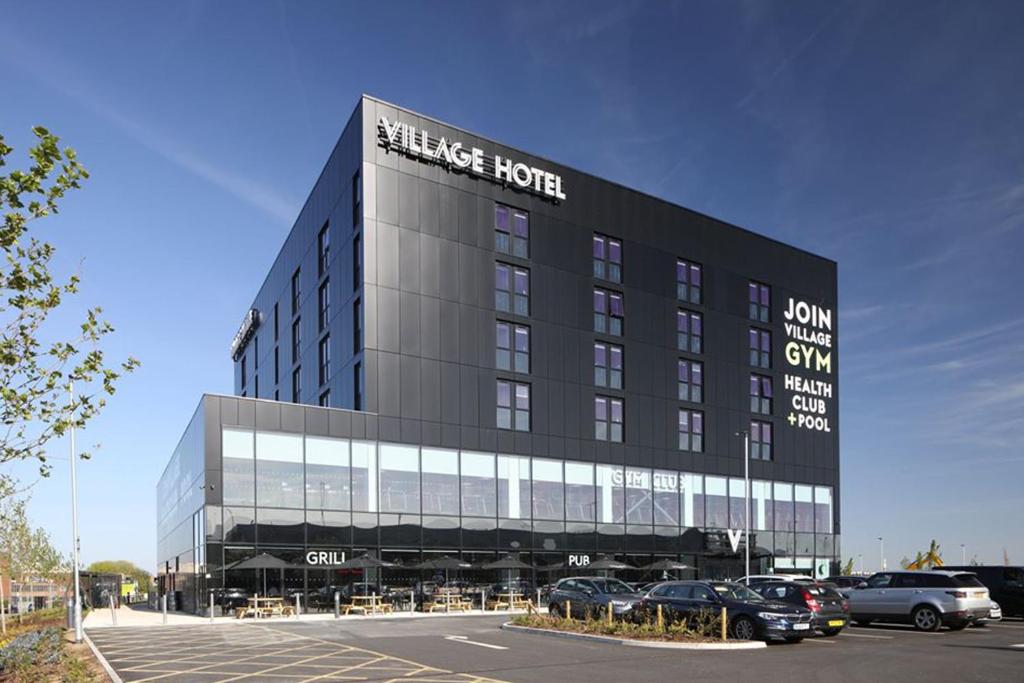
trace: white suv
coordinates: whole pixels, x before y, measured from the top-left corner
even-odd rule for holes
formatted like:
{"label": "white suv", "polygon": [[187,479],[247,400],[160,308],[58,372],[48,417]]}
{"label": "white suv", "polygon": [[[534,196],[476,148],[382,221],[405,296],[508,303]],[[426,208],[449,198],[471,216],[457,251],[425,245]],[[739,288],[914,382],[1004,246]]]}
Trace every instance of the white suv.
{"label": "white suv", "polygon": [[937,571],[901,571],[876,573],[868,579],[866,585],[857,587],[849,593],[849,607],[852,620],[859,625],[866,625],[874,621],[911,623],[920,631],[935,631],[943,624],[957,631],[989,615],[991,602],[988,590],[972,572]]}

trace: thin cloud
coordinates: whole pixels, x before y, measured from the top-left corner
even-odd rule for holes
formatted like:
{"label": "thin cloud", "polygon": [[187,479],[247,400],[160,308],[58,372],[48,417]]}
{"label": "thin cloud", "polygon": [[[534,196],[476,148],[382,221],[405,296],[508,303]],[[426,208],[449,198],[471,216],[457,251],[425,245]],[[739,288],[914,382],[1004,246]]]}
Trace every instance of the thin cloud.
{"label": "thin cloud", "polygon": [[46,65],[18,57],[25,54],[38,55],[37,51],[28,49],[18,40],[7,34],[0,34],[9,49],[6,55],[8,61],[21,68],[43,83],[85,107],[115,126],[129,137],[166,160],[194,175],[218,187],[231,195],[281,221],[291,224],[295,219],[299,208],[297,203],[282,196],[271,186],[249,179],[218,166],[185,147],[182,143],[109,105],[97,90],[89,86],[80,74],[69,75],[70,69],[51,55]]}

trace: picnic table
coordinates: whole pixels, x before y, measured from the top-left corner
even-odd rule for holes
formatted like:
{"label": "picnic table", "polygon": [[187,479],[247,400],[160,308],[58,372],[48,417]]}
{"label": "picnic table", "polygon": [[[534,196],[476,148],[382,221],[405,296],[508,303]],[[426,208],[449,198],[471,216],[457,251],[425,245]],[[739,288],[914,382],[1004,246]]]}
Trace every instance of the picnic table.
{"label": "picnic table", "polygon": [[524,594],[512,592],[510,593],[500,593],[495,595],[487,604],[487,608],[496,611],[500,609],[529,609],[532,605],[532,601],[526,598]]}
{"label": "picnic table", "polygon": [[267,618],[275,616],[290,616],[294,615],[294,606],[285,603],[284,599],[279,597],[262,597],[257,596],[248,598],[246,606],[241,606],[236,608],[235,613],[236,618],[241,619],[246,617],[263,618]]}
{"label": "picnic table", "polygon": [[473,601],[467,600],[461,592],[453,591],[436,591],[431,597],[431,601],[425,603],[422,610],[431,612],[438,611],[469,611],[473,609]]}
{"label": "picnic table", "polygon": [[351,596],[351,603],[345,613],[347,614],[353,611],[357,611],[361,610],[365,614],[368,607],[374,615],[378,610],[383,613],[389,613],[393,612],[393,606],[389,603],[383,601],[382,596],[374,595],[367,596]]}

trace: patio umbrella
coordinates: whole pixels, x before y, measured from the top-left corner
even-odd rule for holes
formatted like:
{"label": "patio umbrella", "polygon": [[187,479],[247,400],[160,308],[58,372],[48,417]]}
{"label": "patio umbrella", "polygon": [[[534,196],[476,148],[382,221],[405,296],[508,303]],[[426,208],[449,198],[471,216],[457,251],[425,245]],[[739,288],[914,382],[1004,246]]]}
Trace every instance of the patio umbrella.
{"label": "patio umbrella", "polygon": [[279,569],[281,573],[281,581],[283,589],[283,572],[285,568],[289,568],[294,566],[286,561],[266,553],[260,553],[260,554],[235,563],[229,566],[230,569],[252,569],[263,570],[263,594],[266,595],[266,569]]}
{"label": "patio umbrella", "polygon": [[677,571],[691,568],[688,565],[674,560],[667,559],[663,559],[651,563],[640,568],[641,569],[653,573],[661,571],[664,578],[668,577],[667,571]]}
{"label": "patio umbrella", "polygon": [[[363,555],[351,558],[336,565],[337,568],[360,569],[380,569],[390,567],[394,567],[395,563],[384,561],[365,552]],[[378,571],[377,578],[377,588],[379,594],[381,592],[380,579],[380,574]]]}
{"label": "patio umbrella", "polygon": [[532,565],[528,564],[509,554],[497,560],[481,565],[482,569],[497,570],[508,570],[509,586],[509,592],[512,592],[511,582],[512,578],[511,574],[512,570],[523,570],[521,569],[532,570],[536,568]]}
{"label": "patio umbrella", "polygon": [[443,570],[446,584],[448,583],[448,571],[469,568],[473,567],[471,563],[445,555],[438,558],[433,558],[422,562],[414,566],[415,569]]}
{"label": "patio umbrella", "polygon": [[602,558],[588,565],[588,569],[603,570],[618,570],[637,569],[632,565],[618,561],[613,558],[602,557]]}

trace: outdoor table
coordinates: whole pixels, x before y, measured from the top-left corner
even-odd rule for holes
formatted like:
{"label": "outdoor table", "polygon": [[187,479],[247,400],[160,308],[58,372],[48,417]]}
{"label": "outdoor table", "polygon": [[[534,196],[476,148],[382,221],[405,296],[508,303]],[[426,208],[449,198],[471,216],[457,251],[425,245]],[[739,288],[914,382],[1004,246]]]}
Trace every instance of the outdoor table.
{"label": "outdoor table", "polygon": [[500,593],[495,596],[497,598],[491,604],[493,610],[496,611],[501,608],[510,609],[526,609],[531,604],[529,600],[524,600],[524,593],[518,593],[512,592],[510,593]]}
{"label": "outdoor table", "polygon": [[472,603],[464,598],[460,591],[443,590],[441,591],[436,591],[433,596],[433,601],[430,606],[429,611],[433,612],[436,609],[440,608],[447,612],[452,610],[465,611],[472,609]]}
{"label": "outdoor table", "polygon": [[351,601],[351,605],[365,608],[369,606],[371,613],[375,614],[379,610],[383,612],[391,611],[391,605],[387,604],[382,601],[382,596],[372,595],[370,596],[352,596]]}

